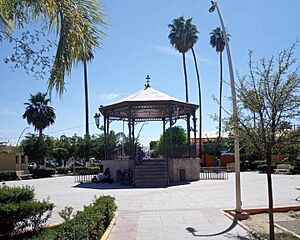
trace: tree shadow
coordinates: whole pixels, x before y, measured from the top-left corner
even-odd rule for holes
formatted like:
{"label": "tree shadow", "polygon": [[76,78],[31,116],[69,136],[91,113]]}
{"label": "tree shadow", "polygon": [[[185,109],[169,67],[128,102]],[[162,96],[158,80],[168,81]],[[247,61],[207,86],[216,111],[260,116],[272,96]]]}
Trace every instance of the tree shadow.
{"label": "tree shadow", "polygon": [[207,237],[207,238],[216,236],[223,235],[229,239],[231,238],[235,239],[244,240],[252,240],[257,239],[250,234],[249,234],[246,236],[241,236],[237,234],[228,233],[235,228],[237,224],[237,220],[235,219],[234,219],[230,226],[224,230],[220,232],[216,233],[208,234],[201,234],[197,233],[198,231],[192,227],[188,227],[185,229],[193,235],[193,236],[198,237]]}

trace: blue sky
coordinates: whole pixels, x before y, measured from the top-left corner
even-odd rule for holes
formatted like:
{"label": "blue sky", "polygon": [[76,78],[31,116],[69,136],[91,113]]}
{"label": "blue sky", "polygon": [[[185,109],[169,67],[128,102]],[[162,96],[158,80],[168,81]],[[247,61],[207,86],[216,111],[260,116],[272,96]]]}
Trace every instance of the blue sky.
{"label": "blue sky", "polygon": [[[94,62],[88,65],[90,110],[90,134],[96,134],[100,132],[94,125],[93,116],[100,104],[105,105],[116,101],[143,88],[146,75],[150,74],[152,87],[180,99],[185,100],[185,94],[181,55],[174,49],[170,45],[167,37],[169,32],[167,25],[175,18],[182,16],[186,18],[193,17],[193,23],[197,26],[199,33],[199,39],[195,47],[197,54],[201,76],[203,107],[203,127],[205,131],[216,130],[217,124],[210,116],[218,112],[218,105],[211,96],[218,96],[219,76],[218,56],[214,49],[209,45],[209,34],[214,28],[219,26],[219,21],[216,13],[209,13],[210,1],[202,0],[174,0],[170,1],[162,0],[143,1],[137,0],[103,0],[102,2],[108,25],[102,47],[96,51]],[[300,2],[296,0],[267,0],[263,1],[253,0],[220,0],[219,3],[228,31],[231,35],[230,45],[235,69],[242,75],[247,73],[248,49],[254,50],[255,57],[270,57],[288,46],[300,36]],[[28,100],[29,94],[47,90],[47,80],[36,80],[21,70],[11,71],[8,65],[0,61],[1,81],[0,90],[0,140],[7,139],[12,143],[16,142],[23,129],[27,126],[27,121],[21,118],[24,111],[24,103]],[[71,77],[67,79],[66,91],[61,99],[53,93],[51,105],[55,108],[57,117],[55,124],[46,129],[43,133],[58,137],[63,134],[70,136],[74,134],[83,135],[85,130],[83,75],[82,65],[78,65],[73,70]],[[148,123],[143,129],[141,135],[141,142],[145,144],[158,138],[162,130],[162,123]],[[197,103],[197,88],[195,72],[191,56],[187,60],[189,83],[190,102]],[[12,53],[11,46],[5,42],[1,42],[0,58],[2,59]],[[229,85],[225,84],[223,89],[224,105],[227,109],[231,108],[229,99],[230,93]],[[228,82],[227,62],[224,54],[224,80]],[[117,131],[122,131],[122,123],[112,123],[111,128]],[[298,47],[295,55],[299,58],[300,51]],[[31,127],[25,133],[34,132]]]}

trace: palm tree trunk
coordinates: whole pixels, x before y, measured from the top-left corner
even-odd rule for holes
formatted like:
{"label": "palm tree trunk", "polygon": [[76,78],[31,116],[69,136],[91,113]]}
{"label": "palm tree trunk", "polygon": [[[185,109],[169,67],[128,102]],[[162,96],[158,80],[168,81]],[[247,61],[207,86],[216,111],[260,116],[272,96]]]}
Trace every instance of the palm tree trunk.
{"label": "palm tree trunk", "polygon": [[218,142],[220,142],[221,138],[221,128],[222,112],[222,81],[223,83],[222,76],[222,53],[220,50],[220,81],[219,98],[219,129],[218,138]]}
{"label": "palm tree trunk", "polygon": [[86,133],[84,134],[89,135],[89,112],[88,95],[88,88],[87,71],[87,64],[85,59],[84,64],[84,82],[85,98],[85,110],[86,126]]}
{"label": "palm tree trunk", "polygon": [[[202,148],[201,150],[202,140],[201,142],[202,136],[202,102],[201,91],[200,78],[198,69],[196,56],[193,48],[192,47],[192,52],[194,61],[197,78],[198,88],[199,109],[199,137],[200,141],[199,146],[199,157],[201,160],[201,156]],[[196,142],[196,139],[195,140]],[[197,157],[197,154],[196,155]]]}
{"label": "palm tree trunk", "polygon": [[39,129],[39,138],[43,137],[42,136],[42,129]]}
{"label": "palm tree trunk", "polygon": [[[185,84],[186,98],[186,102],[189,102],[188,91],[188,83],[186,67],[185,55],[184,51],[182,54],[183,60],[183,66],[184,72]],[[191,117],[187,116],[187,128],[186,126],[187,132],[187,145],[188,155],[190,158],[190,118]]]}
{"label": "palm tree trunk", "polygon": [[186,100],[186,102],[189,102],[188,89],[188,81],[187,76],[186,63],[185,58],[185,54],[183,51],[182,55],[183,59],[183,66],[184,72],[185,84]]}

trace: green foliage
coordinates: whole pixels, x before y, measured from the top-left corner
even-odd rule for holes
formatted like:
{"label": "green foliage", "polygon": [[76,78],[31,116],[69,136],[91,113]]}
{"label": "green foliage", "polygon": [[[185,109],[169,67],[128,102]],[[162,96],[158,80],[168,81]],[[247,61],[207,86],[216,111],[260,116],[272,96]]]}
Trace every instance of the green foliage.
{"label": "green foliage", "polygon": [[51,151],[53,148],[53,141],[54,141],[52,137],[42,135],[40,138],[39,136],[32,134],[28,134],[25,138],[21,143],[24,153],[28,156],[29,160],[36,162],[36,163],[41,165],[44,163],[44,159],[48,157],[50,155]]}
{"label": "green foliage", "polygon": [[31,174],[33,174],[32,178],[43,178],[50,177],[55,174],[55,169],[49,168],[45,168],[47,169],[31,169],[29,170]]}
{"label": "green foliage", "polygon": [[39,92],[34,95],[30,94],[29,102],[25,103],[24,103],[26,107],[25,113],[23,114],[23,118],[26,119],[28,124],[34,126],[35,131],[39,131],[39,137],[43,136],[42,135],[42,131],[47,127],[53,124],[55,120],[56,116],[54,110],[54,108],[48,105],[50,103],[50,99],[46,99],[46,94]]}
{"label": "green foliage", "polygon": [[[55,54],[55,60],[52,67],[48,83],[50,92],[54,87],[59,94],[62,94],[65,88],[65,75],[70,74],[74,63],[92,60],[95,48],[99,46],[104,35],[103,31],[98,28],[105,26],[104,18],[99,0],[85,0],[77,1],[67,0],[47,1],[43,0],[36,1],[28,0],[24,1],[16,0],[4,0],[0,2],[0,27],[3,31],[3,35],[10,35],[14,27],[22,28],[27,24],[31,22],[40,22],[45,26],[59,35],[57,46],[57,50]],[[38,65],[42,63],[40,59],[43,58],[43,54],[39,54],[31,61],[32,57],[36,52],[34,48],[23,41],[21,46],[25,45],[20,54],[25,56],[24,61],[20,63],[25,67],[30,68],[34,65]],[[33,42],[39,40],[35,38]]]}
{"label": "green foliage", "polygon": [[173,19],[172,23],[168,25],[168,28],[170,28],[170,32],[168,37],[170,41],[170,44],[176,48],[180,53],[184,53],[191,49],[198,39],[198,35],[197,37],[198,32],[196,26],[192,24],[192,18],[185,20],[184,17],[178,17],[180,18]]}
{"label": "green foliage", "polygon": [[16,180],[17,178],[17,176],[15,171],[0,171],[0,181],[7,181]]}
{"label": "green foliage", "polygon": [[81,239],[98,239],[104,232],[107,227],[114,216],[115,212],[117,208],[114,201],[115,199],[109,196],[101,196],[94,201],[91,205],[85,206],[83,211],[78,211],[72,220],[67,221],[60,227],[59,227],[56,235],[56,239],[66,239],[70,240]]}
{"label": "green foliage", "polygon": [[73,212],[74,208],[69,206],[67,206],[59,212],[58,213],[60,217],[64,219],[64,221],[67,221],[71,219],[71,216]]}
{"label": "green foliage", "polygon": [[78,173],[93,174],[97,174],[103,172],[103,165],[98,166],[100,167],[75,167],[75,172]]}
{"label": "green foliage", "polygon": [[54,205],[47,200],[40,201],[34,200],[34,189],[29,187],[14,187],[2,186],[0,189],[0,235],[7,236],[11,236],[20,233],[29,228],[35,231],[41,228],[44,223],[48,220],[51,215]]}
{"label": "green foliage", "polygon": [[56,168],[56,173],[59,174],[66,174],[71,170],[69,168],[63,167],[59,167],[61,168]]}
{"label": "green foliage", "polygon": [[179,156],[184,153],[186,152],[187,148],[186,149],[187,139],[185,130],[181,127],[180,126],[176,126],[171,128],[168,128],[165,132],[165,134],[162,134],[159,139],[157,145],[157,150],[160,155],[165,155],[165,151],[164,147],[166,142],[167,152],[169,152],[168,150],[170,147],[170,140],[171,140],[173,147],[173,155]]}

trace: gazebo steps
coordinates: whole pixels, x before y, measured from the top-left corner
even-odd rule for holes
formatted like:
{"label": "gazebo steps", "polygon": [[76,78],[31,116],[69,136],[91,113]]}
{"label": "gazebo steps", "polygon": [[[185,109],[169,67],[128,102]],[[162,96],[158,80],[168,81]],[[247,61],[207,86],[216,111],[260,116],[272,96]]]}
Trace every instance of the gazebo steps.
{"label": "gazebo steps", "polygon": [[167,164],[165,160],[163,159],[144,159],[140,164],[136,166],[135,171],[135,186],[138,187],[166,187],[168,184],[168,177]]}

